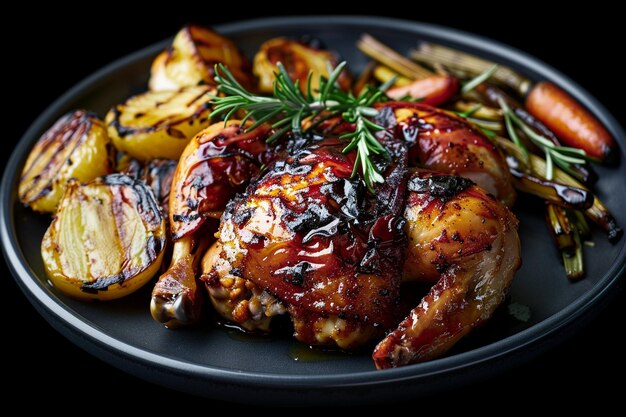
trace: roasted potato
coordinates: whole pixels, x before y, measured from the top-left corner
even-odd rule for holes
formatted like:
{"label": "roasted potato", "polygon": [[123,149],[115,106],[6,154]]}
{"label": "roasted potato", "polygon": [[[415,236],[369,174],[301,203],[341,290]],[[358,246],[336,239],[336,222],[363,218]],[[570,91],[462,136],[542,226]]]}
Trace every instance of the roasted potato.
{"label": "roasted potato", "polygon": [[173,91],[148,92],[132,97],[122,104],[116,106],[110,110],[105,119],[109,135],[115,147],[119,150],[143,162],[153,159],[161,158],[166,159],[178,159],[190,139],[198,132],[210,124],[211,94],[216,92],[214,88],[207,86],[196,86]]}
{"label": "roasted potato", "polygon": [[195,86],[200,84],[215,85],[214,76],[214,65],[220,63],[226,65],[238,81],[247,87],[252,85],[252,77],[250,71],[249,64],[233,42],[211,30],[199,26],[191,25],[182,28],[175,37],[171,47],[159,54],[153,62],[149,84],[150,90],[154,91],[167,90],[175,90],[182,87]]}
{"label": "roasted potato", "polygon": [[[272,93],[275,74],[277,70],[277,63],[281,62],[294,82],[298,79],[301,91],[306,92],[308,73],[312,71],[311,87],[314,92],[319,88],[319,76],[329,76],[329,68],[335,68],[338,64],[338,59],[336,55],[329,51],[313,47],[301,42],[281,37],[269,40],[262,44],[254,58],[253,67],[253,72],[258,78],[258,90],[265,93]],[[345,70],[339,77],[338,82],[342,89],[348,90],[352,81]]]}
{"label": "roasted potato", "polygon": [[77,181],[70,181],[52,223],[44,235],[41,248],[46,273],[53,285],[67,295],[80,299],[111,300],[130,294],[148,282],[158,271],[162,261],[166,240],[165,222],[152,191],[144,182],[122,174],[111,174],[82,185]]}
{"label": "roasted potato", "polygon": [[46,132],[42,136],[32,149],[25,164],[20,181],[18,191],[20,201],[34,210],[40,212],[54,212],[67,186],[67,181],[71,178],[84,182],[89,181],[97,177],[113,172],[113,150],[104,123],[93,114],[83,110],[77,110],[63,116]]}

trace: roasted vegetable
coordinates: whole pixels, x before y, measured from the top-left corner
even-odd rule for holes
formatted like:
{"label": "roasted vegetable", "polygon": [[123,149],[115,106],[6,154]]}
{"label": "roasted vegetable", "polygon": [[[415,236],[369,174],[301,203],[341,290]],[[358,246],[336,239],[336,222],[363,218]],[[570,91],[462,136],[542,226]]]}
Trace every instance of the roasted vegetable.
{"label": "roasted vegetable", "polygon": [[218,63],[222,63],[227,66],[239,82],[248,86],[252,86],[252,77],[250,71],[249,64],[232,41],[209,29],[194,25],[190,25],[182,28],[175,37],[171,46],[157,56],[152,65],[149,86],[151,91],[170,90],[176,90],[183,87],[194,86],[201,84],[215,85],[214,76],[214,66]]}
{"label": "roasted vegetable", "polygon": [[498,122],[502,122],[503,118],[503,113],[501,109],[487,106],[480,103],[460,100],[454,102],[454,108],[461,116],[477,118],[483,120]]}
{"label": "roasted vegetable", "polygon": [[[540,82],[535,85],[529,80],[512,69],[499,65],[492,78],[497,81],[512,88],[522,96],[526,96],[526,107],[531,115],[555,133],[559,140],[565,145],[585,150],[587,155],[601,161],[609,160],[615,154],[614,150],[616,145],[611,135],[596,118],[570,95],[554,84],[546,81]],[[412,57],[421,62],[442,65],[456,74],[475,75],[484,71],[495,64],[467,53],[439,45],[427,43],[422,43],[417,50],[413,52]],[[534,130],[538,127],[533,125]]]}
{"label": "roasted vegetable", "polygon": [[[306,93],[307,80],[311,71],[311,88],[313,92],[318,89],[320,76],[329,77],[329,71],[338,66],[338,58],[334,53],[308,45],[304,43],[280,37],[269,40],[262,44],[254,58],[253,71],[259,80],[258,88],[261,92],[268,93],[273,92],[274,75],[278,70],[277,63],[281,62],[292,80],[299,83],[301,90]],[[337,81],[343,90],[348,90],[351,83],[350,78],[344,70]]]}
{"label": "roasted vegetable", "polygon": [[[610,242],[615,244],[623,235],[623,230],[619,225],[608,209],[597,196],[594,196],[593,205],[585,211],[585,215],[605,231]],[[517,162],[523,158],[523,152],[512,142],[503,138],[496,138],[497,144],[505,153],[514,157],[514,159],[507,158],[507,163],[514,169],[518,168]],[[554,181],[563,185],[585,190],[586,187],[567,173],[554,166]],[[535,173],[539,173],[546,172],[546,161],[537,155],[529,154],[528,159],[529,170]]]}
{"label": "roasted vegetable", "polygon": [[[481,84],[476,87],[476,91],[486,100],[495,106],[501,107],[505,117],[507,125],[507,129],[510,137],[514,134],[509,131],[516,126],[526,133],[528,139],[541,149],[541,143],[537,144],[537,137],[543,138],[555,146],[547,145],[550,147],[561,147],[561,142],[554,133],[545,125],[526,110],[519,105],[519,103],[502,90],[492,85],[486,84]],[[597,175],[590,165],[585,163],[574,163],[570,161],[561,160],[559,165],[576,178],[587,185],[593,184],[597,179]],[[509,122],[512,126],[508,126]],[[583,156],[579,154],[575,156]]]}
{"label": "roasted vegetable", "polygon": [[573,210],[568,210],[564,208],[550,204],[546,205],[546,219],[550,233],[561,255],[566,274],[569,279],[574,281],[583,278],[585,273],[584,269],[582,249],[581,235],[576,225],[581,220],[586,225],[584,217],[577,217],[576,213],[580,212]]}
{"label": "roasted vegetable", "polygon": [[458,81],[455,77],[448,75],[435,75],[414,81],[410,84],[403,86],[395,87],[387,91],[387,95],[394,100],[399,100],[407,96],[413,99],[419,99],[421,103],[437,106],[441,105],[451,99],[459,90],[460,85]]}
{"label": "roasted vegetable", "polygon": [[[411,56],[414,60],[433,66],[443,66],[457,76],[472,77],[489,70],[494,64],[494,63],[472,55],[468,53],[457,50],[441,45],[425,42],[421,42],[416,50],[412,51]],[[497,69],[493,74],[491,78],[499,83],[507,86],[522,95],[526,95],[529,90],[532,86],[532,82],[525,77],[509,68],[499,64]]]}
{"label": "roasted vegetable", "polygon": [[374,73],[375,77],[383,83],[390,81],[392,77],[396,76],[393,87],[387,90],[387,95],[394,100],[400,100],[406,97],[417,99],[426,104],[437,106],[446,102],[459,91],[460,84],[456,78],[447,74],[435,74],[404,57],[368,34],[364,34],[358,41],[357,46],[361,51],[384,66],[378,66]]}
{"label": "roasted vegetable", "polygon": [[113,151],[104,123],[94,115],[83,110],[76,110],[60,118],[37,142],[30,153],[23,170],[18,190],[20,201],[34,210],[41,212],[54,212],[67,186],[67,181],[71,178],[84,182],[109,173],[113,171]]}
{"label": "roasted vegetable", "polygon": [[116,106],[110,110],[105,119],[109,134],[116,148],[141,161],[159,158],[170,159],[178,159],[190,139],[199,131],[210,124],[210,107],[211,93],[216,92],[213,88],[206,86],[184,88],[176,91],[168,91],[148,92],[132,97],[122,104]]}
{"label": "roasted vegetable", "polygon": [[584,188],[581,188],[570,185],[566,185],[544,179],[521,171],[509,164],[511,175],[515,188],[520,191],[537,196],[544,199],[549,202],[558,206],[580,209],[588,209],[593,205],[594,199],[593,193]]}
{"label": "roasted vegetable", "polygon": [[112,174],[82,185],[75,181],[70,181],[52,223],[44,235],[41,249],[46,273],[54,286],[70,296],[81,299],[110,300],[128,295],[147,283],[158,270],[161,264],[165,245],[165,223],[152,191],[143,182],[122,174]]}
{"label": "roasted vegetable", "polygon": [[167,223],[169,212],[169,200],[172,182],[177,165],[177,161],[165,159],[155,159],[150,161],[146,164],[142,165],[136,160],[131,161],[125,172],[134,178],[143,180],[153,191],[165,218]]}
{"label": "roasted vegetable", "polygon": [[616,145],[611,135],[594,116],[568,94],[554,84],[547,82],[540,82],[530,92],[526,100],[526,106],[529,112],[551,129],[564,144],[570,146],[584,150],[589,156],[601,161],[605,161],[610,158],[614,152]]}
{"label": "roasted vegetable", "polygon": [[405,86],[411,84],[412,79],[403,76],[392,70],[386,66],[382,65],[376,65],[373,69],[373,75],[376,80],[383,84],[393,80],[393,87],[400,87]]}
{"label": "roasted vegetable", "polygon": [[431,71],[413,62],[368,34],[364,34],[357,43],[358,49],[376,61],[388,67],[397,73],[411,80],[422,79],[434,75]]}

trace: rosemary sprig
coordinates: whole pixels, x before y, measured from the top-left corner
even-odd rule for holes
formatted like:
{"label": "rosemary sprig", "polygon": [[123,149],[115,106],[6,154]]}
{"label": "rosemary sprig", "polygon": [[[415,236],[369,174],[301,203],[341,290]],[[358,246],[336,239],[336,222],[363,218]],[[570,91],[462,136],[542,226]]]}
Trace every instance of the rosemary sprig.
{"label": "rosemary sprig", "polygon": [[500,98],[499,104],[504,114],[509,135],[516,145],[523,149],[524,154],[528,155],[527,151],[517,135],[514,128],[516,126],[523,131],[530,140],[544,152],[546,163],[545,178],[549,180],[553,179],[554,164],[558,165],[561,169],[571,174],[575,174],[571,164],[583,164],[589,159],[584,150],[565,146],[558,146],[532,129],[514,113],[504,100]]}
{"label": "rosemary sprig", "polygon": [[465,84],[463,86],[461,90],[461,94],[467,94],[479,85],[491,78],[499,68],[498,64],[494,64],[494,65],[484,71],[474,78],[470,80]]}
{"label": "rosemary sprig", "polygon": [[266,141],[272,142],[291,130],[296,134],[302,134],[302,121],[307,118],[313,119],[323,112],[325,117],[340,115],[347,122],[354,123],[356,127],[354,132],[339,137],[350,141],[342,152],[346,153],[356,149],[357,153],[353,172],[353,176],[357,175],[360,165],[363,180],[371,192],[375,183],[381,183],[385,180],[372,160],[372,155],[378,155],[388,160],[389,156],[388,152],[375,137],[375,133],[384,129],[370,120],[379,113],[371,106],[375,103],[386,99],[384,92],[392,83],[387,83],[377,88],[368,86],[356,97],[350,92],[344,92],[337,85],[337,80],[347,64],[343,61],[330,74],[328,78],[320,77],[319,90],[314,92],[311,87],[312,71],[308,76],[305,93],[301,91],[299,83],[292,80],[282,64],[278,63],[278,70],[275,77],[273,97],[260,96],[248,91],[239,83],[225,66],[221,64],[216,65],[215,78],[219,90],[227,96],[213,98],[214,107],[212,115],[225,114],[226,121],[238,111],[245,111],[242,124],[249,120],[255,120],[246,130],[251,130],[266,122],[271,123],[276,132]]}

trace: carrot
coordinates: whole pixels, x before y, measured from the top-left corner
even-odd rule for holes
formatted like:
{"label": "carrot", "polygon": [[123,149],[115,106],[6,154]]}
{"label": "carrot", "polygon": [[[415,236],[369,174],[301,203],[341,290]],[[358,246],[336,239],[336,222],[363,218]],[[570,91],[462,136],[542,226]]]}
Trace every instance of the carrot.
{"label": "carrot", "polygon": [[526,107],[531,114],[553,131],[564,145],[583,149],[589,157],[602,161],[610,160],[616,146],[613,138],[600,122],[588,111],[568,94],[554,84],[545,81],[537,84],[533,87],[526,100]]}
{"label": "carrot", "polygon": [[415,99],[422,99],[421,103],[437,106],[442,104],[451,99],[459,90],[459,82],[455,77],[448,75],[435,75],[425,78],[419,79],[407,85],[399,87],[392,88],[387,91],[387,95],[394,100],[398,100],[408,96]]}

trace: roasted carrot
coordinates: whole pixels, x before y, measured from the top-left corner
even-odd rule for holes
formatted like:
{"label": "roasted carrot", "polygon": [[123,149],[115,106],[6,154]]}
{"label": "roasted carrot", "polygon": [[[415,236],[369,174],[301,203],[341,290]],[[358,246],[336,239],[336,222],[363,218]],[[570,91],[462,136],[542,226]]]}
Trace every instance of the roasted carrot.
{"label": "roasted carrot", "polygon": [[594,116],[568,94],[554,84],[545,81],[537,84],[532,89],[526,99],[526,107],[530,113],[554,132],[563,144],[585,150],[587,155],[600,161],[608,161],[614,152],[615,143],[611,135]]}

